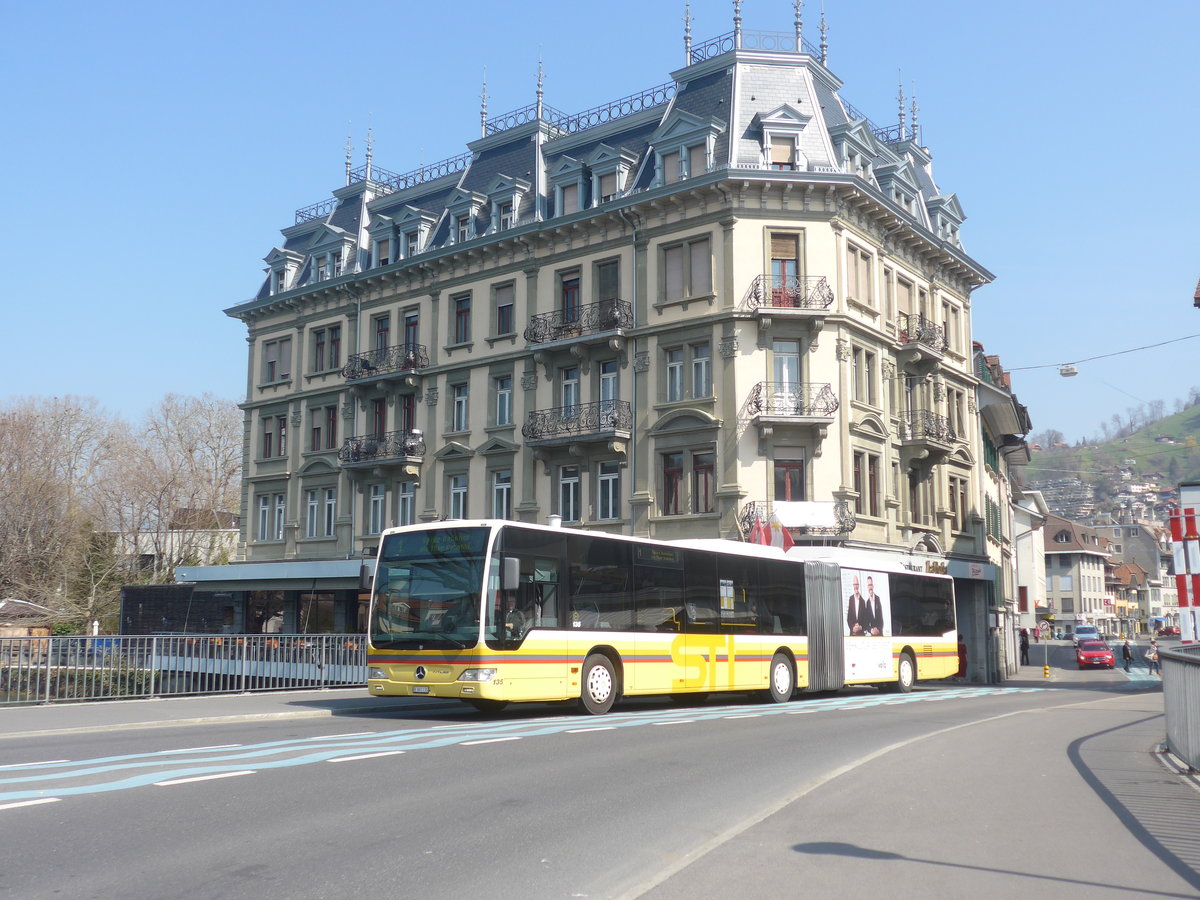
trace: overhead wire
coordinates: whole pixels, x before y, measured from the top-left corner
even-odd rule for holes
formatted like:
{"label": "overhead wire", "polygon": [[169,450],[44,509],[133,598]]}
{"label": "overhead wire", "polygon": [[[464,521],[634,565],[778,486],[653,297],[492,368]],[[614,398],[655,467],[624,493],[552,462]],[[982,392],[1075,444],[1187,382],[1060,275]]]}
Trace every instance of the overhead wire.
{"label": "overhead wire", "polygon": [[1013,367],[1006,369],[1010,372],[1050,368],[1059,368],[1063,366],[1078,364],[1159,347],[1186,340],[1197,338],[1200,334],[1194,334],[1157,343],[1099,355],[1067,362],[1029,366]]}

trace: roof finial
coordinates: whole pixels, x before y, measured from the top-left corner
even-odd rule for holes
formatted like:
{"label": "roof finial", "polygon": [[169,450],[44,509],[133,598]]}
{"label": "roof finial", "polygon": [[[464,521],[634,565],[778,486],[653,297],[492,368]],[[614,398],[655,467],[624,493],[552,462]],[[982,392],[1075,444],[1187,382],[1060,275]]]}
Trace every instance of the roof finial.
{"label": "roof finial", "polygon": [[899,133],[901,141],[905,139],[905,125],[906,119],[905,102],[906,98],[903,90],[902,77],[902,70],[898,70],[898,92],[897,96],[898,104],[898,111]]}
{"label": "roof finial", "polygon": [[352,139],[350,129],[352,123],[348,121],[348,131],[345,149],[345,182],[348,186],[351,182],[352,158]]}
{"label": "roof finial", "polygon": [[796,48],[797,53],[803,53],[803,0],[793,0],[795,16],[794,21]]}
{"label": "roof finial", "polygon": [[912,139],[919,144],[920,142],[918,119],[918,114],[919,108],[916,97],[915,81],[912,86],[911,115],[911,127]]}
{"label": "roof finial", "polygon": [[369,125],[366,146],[366,159],[365,180],[370,181],[372,177],[373,143],[373,130]]}
{"label": "roof finial", "polygon": [[824,10],[822,2],[820,25],[819,26],[821,38],[820,45],[820,58],[823,65],[827,64],[828,54],[827,27]]}
{"label": "roof finial", "polygon": [[685,66],[691,64],[692,38],[692,16],[690,8],[690,0],[685,0],[684,23]]}
{"label": "roof finial", "polygon": [[542,59],[540,46],[539,48],[536,101],[536,117],[540,120],[543,114],[544,76]]}
{"label": "roof finial", "polygon": [[741,0],[733,0],[734,12],[734,46],[736,50],[741,48],[742,31],[741,6]]}
{"label": "roof finial", "polygon": [[481,137],[485,137],[487,132],[487,67],[485,66],[483,72],[483,78],[481,98]]}

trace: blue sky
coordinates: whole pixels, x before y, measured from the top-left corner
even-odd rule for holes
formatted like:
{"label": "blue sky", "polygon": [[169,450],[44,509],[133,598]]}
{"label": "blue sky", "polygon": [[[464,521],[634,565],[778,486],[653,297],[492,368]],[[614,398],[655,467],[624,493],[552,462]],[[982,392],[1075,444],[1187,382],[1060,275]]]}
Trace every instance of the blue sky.
{"label": "blue sky", "polygon": [[[72,394],[95,397],[110,411],[135,420],[168,392],[243,398],[246,384],[245,330],[221,311],[256,293],[266,255],[298,208],[324,199],[341,184],[346,134],[353,136],[355,165],[362,164],[367,127],[375,131],[375,163],[397,173],[458,154],[478,134],[480,86],[486,66],[492,115],[533,102],[538,54],[544,59],[547,103],[571,113],[665,82],[683,60],[682,1],[609,0],[601,6],[552,0],[435,4],[371,0],[342,6],[310,2],[98,3],[5,3],[6,46],[0,70],[8,89],[0,130],[0,171],[5,172],[0,236],[10,259],[4,294],[10,348],[0,365],[4,396]],[[1200,339],[1085,364],[1068,380],[1047,366],[1200,333],[1200,313],[1190,302],[1200,272],[1196,232],[1197,188],[1191,165],[1198,142],[1194,37],[1200,30],[1200,3],[1188,0],[1139,4],[1074,0],[980,4],[949,0],[826,0],[831,68],[845,83],[843,95],[880,125],[895,122],[898,72],[917,103],[940,188],[957,193],[967,214],[963,244],[997,279],[974,294],[974,336],[1009,369],[1038,430],[1054,426],[1073,439],[1098,433],[1099,423],[1143,401],[1173,401],[1199,382]],[[744,0],[745,29],[790,31],[791,0]],[[693,0],[696,41],[732,30],[732,4],[725,0]],[[818,43],[819,3],[805,6],[805,37]]]}

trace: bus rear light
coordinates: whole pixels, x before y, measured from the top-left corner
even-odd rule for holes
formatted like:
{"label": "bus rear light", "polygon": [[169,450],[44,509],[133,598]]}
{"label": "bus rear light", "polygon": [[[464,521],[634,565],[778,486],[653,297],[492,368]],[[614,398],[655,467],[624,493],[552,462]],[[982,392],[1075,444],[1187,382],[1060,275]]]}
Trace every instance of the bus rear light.
{"label": "bus rear light", "polygon": [[458,681],[490,682],[496,675],[498,669],[492,668],[478,668],[474,669],[466,669],[459,677]]}

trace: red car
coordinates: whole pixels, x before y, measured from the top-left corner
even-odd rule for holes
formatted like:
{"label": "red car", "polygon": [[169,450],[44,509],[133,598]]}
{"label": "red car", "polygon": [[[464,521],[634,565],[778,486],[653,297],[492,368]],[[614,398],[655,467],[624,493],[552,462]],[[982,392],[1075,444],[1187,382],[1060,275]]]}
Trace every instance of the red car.
{"label": "red car", "polygon": [[1092,667],[1105,667],[1111,669],[1115,667],[1115,658],[1113,652],[1105,643],[1096,641],[1081,642],[1077,649],[1077,659],[1080,670]]}
{"label": "red car", "polygon": [[1180,635],[1180,629],[1176,626],[1165,626],[1159,629],[1158,634],[1161,636],[1176,636]]}

